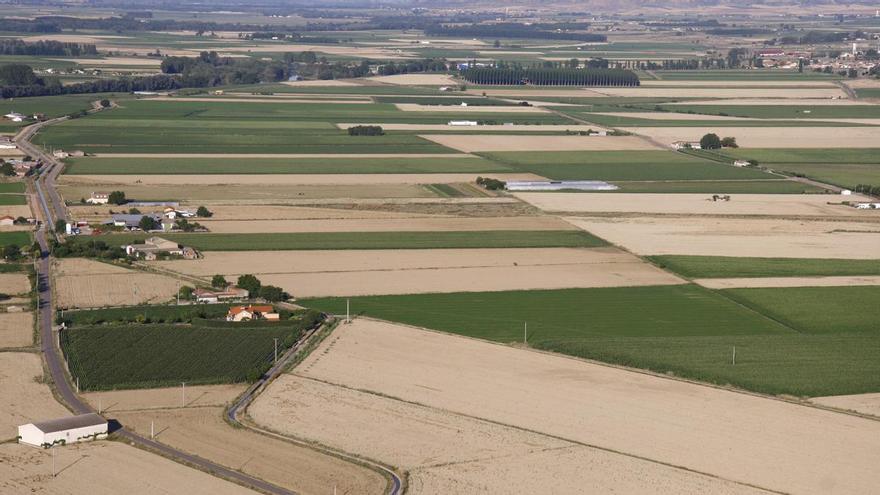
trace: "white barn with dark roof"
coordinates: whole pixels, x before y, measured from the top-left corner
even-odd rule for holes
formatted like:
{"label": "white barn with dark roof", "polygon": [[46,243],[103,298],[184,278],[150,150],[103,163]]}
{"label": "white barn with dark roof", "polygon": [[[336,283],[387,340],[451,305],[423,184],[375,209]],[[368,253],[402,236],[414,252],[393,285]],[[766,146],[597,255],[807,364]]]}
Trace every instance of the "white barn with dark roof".
{"label": "white barn with dark roof", "polygon": [[19,442],[36,446],[48,447],[58,444],[67,444],[89,440],[106,438],[108,433],[108,421],[96,413],[89,413],[80,415],[22,425],[18,427]]}

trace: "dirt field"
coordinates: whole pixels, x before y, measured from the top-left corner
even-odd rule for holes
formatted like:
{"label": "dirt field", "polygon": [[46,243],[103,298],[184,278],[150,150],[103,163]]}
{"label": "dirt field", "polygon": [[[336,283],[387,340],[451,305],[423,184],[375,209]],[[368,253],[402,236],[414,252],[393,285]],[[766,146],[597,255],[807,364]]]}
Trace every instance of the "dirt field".
{"label": "dirt field", "polygon": [[[448,183],[473,183],[477,174],[457,174],[439,173],[437,174],[267,174],[235,175],[231,174],[201,175],[76,175],[77,181],[101,183],[112,183],[129,187],[135,186],[190,185],[197,183],[201,186],[218,185],[229,186],[252,185],[282,186],[289,185],[339,185],[346,186],[369,185],[411,185]],[[491,173],[492,177],[502,180],[541,180],[541,177],[530,173]]]}
{"label": "dirt field", "polygon": [[648,193],[594,194],[572,193],[516,193],[515,196],[545,211],[598,213],[603,212],[632,213],[710,215],[818,216],[841,217],[855,217],[869,219],[880,219],[880,213],[873,210],[860,210],[844,205],[827,203],[839,203],[844,199],[852,201],[870,201],[870,198],[859,195],[849,196],[812,194],[808,195],[750,194],[731,194],[731,201],[711,201],[712,194],[656,194]]}
{"label": "dirt field", "polygon": [[17,437],[17,426],[31,422],[70,415],[66,409],[54,400],[48,386],[37,382],[43,376],[43,372],[40,355],[35,353],[9,352],[1,352],[0,357],[0,394],[4,399],[3,406],[0,410],[0,441]]}
{"label": "dirt field", "polygon": [[860,100],[840,99],[821,99],[799,98],[788,98],[781,102],[778,98],[765,98],[746,97],[742,98],[707,100],[692,100],[677,102],[664,103],[664,105],[699,105],[703,104],[708,105],[758,105],[823,106],[858,105],[865,105],[870,103]]}
{"label": "dirt field", "polygon": [[191,495],[257,495],[255,492],[148,452],[118,442],[100,441],[53,449],[58,476],[52,477],[52,456],[50,452],[23,445],[11,444],[0,445],[0,491],[5,494],[28,494],[63,495],[87,493],[91,495],[168,495],[184,493]]}
{"label": "dirt field", "polygon": [[637,137],[623,136],[555,136],[521,135],[512,136],[498,135],[465,135],[443,134],[429,134],[420,136],[442,145],[465,152],[496,151],[552,151],[583,150],[587,151],[614,150],[651,150],[659,147]]}
{"label": "dirt field", "polygon": [[[878,422],[764,398],[632,372],[558,356],[379,322],[358,320],[342,327],[294,371],[300,376],[470,417],[483,419],[614,451],[669,466],[678,466],[726,480],[789,493],[867,493],[880,483],[880,474],[873,468],[880,460],[876,439],[880,434]],[[296,376],[287,375],[270,386],[251,409],[253,417],[265,425],[294,434],[319,434],[324,420],[336,413],[317,407],[322,414],[306,411],[312,397],[298,397]],[[370,432],[357,424],[364,420],[364,409],[355,409],[332,435],[341,447],[357,447]],[[386,448],[399,459],[410,455],[409,438],[419,433],[401,428],[385,440],[389,445],[370,446],[377,455]],[[646,491],[657,489],[647,472],[640,482]],[[490,469],[481,475],[500,482],[508,479]],[[517,463],[529,466],[528,473],[541,472],[530,463]],[[583,465],[562,467],[556,464],[552,469],[574,469]],[[379,428],[381,420],[368,424]],[[453,465],[450,470],[467,468]]]}
{"label": "dirt field", "polygon": [[82,394],[83,398],[95,408],[101,407],[102,412],[112,415],[125,411],[159,409],[180,408],[184,400],[187,407],[220,407],[228,405],[246,389],[247,385],[235,384],[188,386],[184,392],[181,387],[93,392]]}
{"label": "dirt field", "polygon": [[55,292],[58,298],[56,303],[59,307],[70,308],[83,308],[165,302],[174,297],[178,288],[178,280],[160,275],[122,268],[91,260],[73,258],[56,260],[55,283]]}
{"label": "dirt field", "polygon": [[360,232],[459,231],[524,230],[568,230],[574,228],[570,224],[555,217],[537,216],[538,217],[462,218],[451,218],[447,217],[435,218],[371,219],[327,220],[204,220],[200,222],[213,233],[262,233],[285,232]]}
{"label": "dirt field", "polygon": [[8,215],[16,218],[19,216],[29,217],[33,215],[32,214],[30,207],[25,205],[4,205],[0,207],[0,216],[4,216]]}
{"label": "dirt field", "polygon": [[294,87],[332,87],[355,86],[361,86],[357,82],[350,80],[303,80],[299,81],[290,81],[282,82],[281,84]]}
{"label": "dirt field", "polygon": [[460,81],[450,76],[443,74],[396,74],[398,75],[372,77],[368,80],[389,84],[402,85],[430,85],[453,86],[459,85]]}
{"label": "dirt field", "polygon": [[568,217],[569,222],[640,255],[680,254],[685,255],[803,258],[880,259],[877,247],[880,243],[880,229],[876,223],[862,223],[855,221],[814,221],[802,220],[677,217],[601,218]]}
{"label": "dirt field", "polygon": [[412,103],[398,103],[394,105],[401,111],[416,112],[442,112],[447,113],[452,112],[465,114],[470,113],[547,113],[545,108],[533,106],[478,106],[434,105],[427,105]]}
{"label": "dirt field", "polygon": [[207,277],[217,273],[232,276],[248,273],[256,274],[264,283],[281,286],[296,297],[304,297],[502,290],[678,284],[682,280],[615,249],[548,248],[544,249],[440,249],[432,250],[312,251],[265,253],[207,252],[204,259],[193,261],[169,261],[157,262],[161,267],[195,276]]}
{"label": "dirt field", "polygon": [[30,292],[31,288],[30,281],[27,275],[22,273],[0,273],[0,294],[11,295],[22,295]]}
{"label": "dirt field", "polygon": [[616,87],[612,88],[601,88],[593,90],[608,96],[621,97],[696,97],[719,98],[771,98],[776,99],[777,104],[786,104],[785,100],[780,103],[779,99],[817,99],[846,98],[846,94],[838,87],[808,88],[793,88],[789,87],[777,88],[729,88],[669,87]]}
{"label": "dirt field", "polygon": [[715,289],[746,288],[785,287],[817,287],[840,286],[867,286],[880,285],[880,276],[830,276],[826,277],[772,277],[736,278],[695,279],[694,282],[705,287]]}
{"label": "dirt field", "polygon": [[17,313],[0,313],[0,348],[11,348],[32,346],[34,344],[33,339],[34,328],[33,323],[33,314],[29,312],[19,312]]}
{"label": "dirt field", "polygon": [[750,87],[745,89],[749,89],[752,87],[773,88],[771,87],[782,88],[794,87],[797,88],[838,88],[833,82],[815,81],[802,81],[792,80],[788,81],[782,80],[776,81],[750,80],[746,79],[742,80],[653,80],[647,79],[640,81],[640,87],[685,87],[692,86],[703,87],[707,86],[718,87],[727,87],[734,88],[744,86]]}
{"label": "dirt field", "polygon": [[623,130],[649,137],[662,143],[671,143],[678,140],[697,141],[706,133],[715,132],[722,136],[734,136],[739,146],[754,148],[867,148],[874,147],[880,140],[880,127],[727,127],[721,128],[699,127],[624,127]]}
{"label": "dirt field", "polygon": [[[410,471],[410,492],[418,494],[529,493],[547,493],[548,486],[554,486],[552,493],[578,493],[577,487],[590,486],[594,492],[661,493],[664,487],[675,487],[678,493],[750,493],[732,484],[571,443],[561,440],[441,410],[335,386],[306,378],[286,375],[273,384],[272,393],[264,395],[250,411],[256,422],[278,424],[279,416],[295,416],[297,420],[284,425],[282,432],[395,465]],[[521,471],[514,483],[506,474],[516,470]]]}
{"label": "dirt field", "polygon": [[382,493],[387,483],[382,476],[368,469],[319,452],[312,449],[262,435],[245,429],[233,428],[223,420],[223,407],[193,407],[189,408],[123,412],[114,415],[122,424],[142,434],[149,435],[152,421],[158,441],[295,491],[303,495],[321,495],[332,492],[334,484],[340,494],[351,494]]}
{"label": "dirt field", "polygon": [[880,417],[880,393],[873,393],[871,394],[862,394],[814,398],[809,401],[818,404]]}

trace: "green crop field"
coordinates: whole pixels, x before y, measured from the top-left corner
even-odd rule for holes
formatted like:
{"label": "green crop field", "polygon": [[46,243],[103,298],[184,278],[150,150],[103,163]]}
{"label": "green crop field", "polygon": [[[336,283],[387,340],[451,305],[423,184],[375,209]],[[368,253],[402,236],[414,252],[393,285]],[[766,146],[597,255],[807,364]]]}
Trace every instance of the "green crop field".
{"label": "green crop field", "polygon": [[692,278],[778,277],[817,276],[859,276],[880,275],[880,260],[845,259],[762,258],[674,255],[648,257],[656,264],[681,275]]}
{"label": "green crop field", "polygon": [[808,287],[744,289],[730,289],[723,292],[736,300],[804,333],[815,334],[839,334],[851,332],[861,332],[877,335],[876,308],[880,307],[880,286],[850,286],[848,287]]}
{"label": "green crop field", "polygon": [[596,114],[595,110],[581,111],[566,110],[565,113],[602,126],[611,127],[621,127],[625,126],[634,127],[863,127],[870,124],[834,122],[807,119],[787,120],[768,120],[754,119],[732,120],[703,120],[687,119],[675,120],[640,118]]}
{"label": "green crop field", "polygon": [[441,153],[454,151],[410,133],[391,133],[381,136],[352,136],[332,124],[337,122],[446,124],[449,120],[465,118],[474,120],[539,124],[571,123],[568,119],[552,113],[521,114],[495,113],[461,113],[451,106],[449,112],[405,112],[390,104],[258,102],[216,101],[205,102],[146,100],[128,101],[120,108],[53,126],[40,133],[34,141],[49,147],[76,149],[97,153],[325,153]]}
{"label": "green crop field", "polygon": [[5,193],[12,193],[23,194],[26,190],[26,186],[24,182],[0,182],[0,194]]}
{"label": "green crop field", "polygon": [[689,155],[672,151],[601,151],[589,152],[563,151],[561,152],[497,152],[480,154],[486,157],[524,172],[529,172],[556,180],[593,180],[624,181],[669,180],[677,181],[688,180],[759,179],[773,178],[772,176],[757,170],[732,167]]}
{"label": "green crop field", "polygon": [[[296,233],[230,234],[194,233],[188,234],[168,234],[163,237],[200,250],[209,251],[297,250],[352,249],[429,249],[452,248],[514,248],[537,247],[597,247],[607,245],[604,241],[583,231],[570,230],[566,231],[495,231],[431,232],[352,232]],[[145,238],[147,234],[112,234],[98,238],[110,244],[121,245]],[[73,242],[85,242],[92,239],[78,239]]]}
{"label": "green crop field", "polygon": [[13,245],[17,245],[22,247],[29,246],[31,242],[30,232],[24,231],[15,231],[11,232],[0,232],[0,246]]}
{"label": "green crop field", "polygon": [[[693,105],[682,104],[670,105],[660,104],[661,108],[670,112],[757,118],[800,119],[843,118],[880,118],[880,106],[874,105],[726,105],[697,104]],[[834,125],[829,123],[824,125]]]}
{"label": "green crop field", "polygon": [[[74,95],[16,98],[7,100],[0,100],[0,116],[14,111],[31,117],[34,113],[44,113],[48,118],[56,117],[91,108],[92,102],[105,98],[117,100],[126,96],[118,94],[86,94],[84,95]],[[11,132],[25,125],[31,122],[14,123],[5,119],[0,121],[0,131]]]}
{"label": "green crop field", "polygon": [[880,89],[876,88],[859,88],[855,90],[858,97],[861,98],[880,98]]}
{"label": "green crop field", "polygon": [[617,181],[613,183],[618,186],[618,190],[609,192],[634,193],[692,193],[723,194],[797,194],[822,192],[822,189],[812,185],[785,179],[778,180],[771,179],[769,180],[749,180],[701,181],[697,180],[685,181]]}
{"label": "green crop field", "polygon": [[511,168],[480,157],[471,156],[467,157],[373,158],[366,157],[350,158],[307,158],[285,159],[263,158],[227,158],[219,159],[197,158],[112,158],[90,157],[69,159],[70,165],[64,170],[68,174],[275,174],[380,174],[471,173],[510,172]]}
{"label": "green crop field", "polygon": [[[880,391],[880,360],[876,359],[880,338],[871,332],[807,335],[801,327],[791,328],[763,315],[725,297],[728,291],[714,292],[691,285],[677,286],[645,287],[358,297],[350,298],[353,313],[500,342],[522,342],[524,321],[528,323],[530,347],[662,372],[724,385],[729,384],[764,393],[812,396]],[[346,298],[323,298],[299,301],[306,306],[336,313],[345,312]],[[849,320],[858,320],[863,328],[872,314],[865,303],[878,304],[878,300],[855,295],[855,291],[849,294],[861,299]],[[778,296],[765,306],[796,303],[785,311],[796,316],[809,302]],[[833,297],[820,306],[846,308],[842,297]],[[731,365],[732,346],[737,347],[737,365]],[[801,324],[808,316],[785,322]],[[763,293],[753,298],[763,301]],[[821,313],[821,308],[806,313]]]}
{"label": "green crop field", "polygon": [[755,159],[761,164],[785,173],[804,176],[844,187],[851,188],[859,184],[880,184],[880,149],[874,148],[860,149],[835,149],[726,149],[719,153],[732,158]]}
{"label": "green crop field", "polygon": [[63,313],[64,320],[70,325],[93,325],[105,323],[132,323],[141,318],[156,323],[172,323],[189,322],[195,319],[215,319],[224,317],[229,309],[230,304],[200,304],[196,306],[179,306],[175,305],[157,306],[135,306],[86,310],[67,311]]}
{"label": "green crop field", "polygon": [[62,333],[62,348],[68,360],[71,373],[80,380],[81,390],[103,390],[125,388],[146,388],[178,385],[182,382],[189,384],[235,383],[254,380],[271,364],[274,353],[274,339],[279,338],[279,351],[288,348],[299,337],[300,329],[284,323],[274,327],[209,327],[174,325],[107,325],[87,327],[75,327]]}
{"label": "green crop field", "polygon": [[752,81],[774,81],[778,80],[813,81],[832,81],[840,78],[838,76],[814,72],[805,72],[801,73],[794,71],[769,70],[763,71],[729,69],[731,70],[658,70],[653,72],[662,80],[695,80],[718,81],[730,80],[735,81],[747,80]]}
{"label": "green crop field", "polygon": [[10,194],[0,193],[0,205],[23,205],[27,204],[27,197],[22,194]]}

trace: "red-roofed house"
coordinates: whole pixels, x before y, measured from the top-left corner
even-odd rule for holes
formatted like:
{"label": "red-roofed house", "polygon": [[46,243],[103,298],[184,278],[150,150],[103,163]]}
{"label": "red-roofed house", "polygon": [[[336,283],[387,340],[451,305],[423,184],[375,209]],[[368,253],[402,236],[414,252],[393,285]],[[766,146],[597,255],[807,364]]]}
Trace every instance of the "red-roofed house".
{"label": "red-roofed house", "polygon": [[229,309],[227,316],[227,321],[232,321],[236,322],[254,320],[280,321],[280,315],[274,311],[273,305],[251,305],[249,306],[234,306]]}

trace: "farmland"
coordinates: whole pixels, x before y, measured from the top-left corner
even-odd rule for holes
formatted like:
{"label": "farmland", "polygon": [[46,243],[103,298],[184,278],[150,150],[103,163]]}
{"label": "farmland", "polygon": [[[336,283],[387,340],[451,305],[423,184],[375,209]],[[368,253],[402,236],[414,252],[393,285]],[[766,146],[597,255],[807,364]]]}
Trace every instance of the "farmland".
{"label": "farmland", "polygon": [[736,179],[768,179],[773,177],[760,171],[731,167],[685,154],[671,151],[596,151],[591,153],[575,152],[496,152],[484,154],[486,157],[509,166],[520,171],[533,173],[556,180],[653,181],[715,180]]}
{"label": "farmland", "polygon": [[74,158],[66,170],[67,174],[81,175],[100,174],[319,174],[383,174],[474,173],[511,172],[508,167],[476,156],[422,157],[390,157],[372,158],[368,157],[342,158],[329,155],[325,157],[279,159],[265,158],[128,158],[96,157]]}
{"label": "farmland", "polygon": [[[248,234],[172,234],[164,236],[185,245],[208,251],[300,250],[343,249],[430,249],[453,248],[502,248],[525,247],[594,247],[606,245],[603,241],[585,232],[567,230],[563,231],[497,231],[475,232],[355,232],[309,233],[269,233],[256,236]],[[119,246],[147,236],[141,234],[119,234],[106,239]]]}
{"label": "farmland", "polygon": [[850,259],[783,258],[720,257],[716,256],[683,256],[667,255],[648,257],[651,261],[658,265],[688,278],[774,277],[810,276],[814,277],[854,275],[880,275],[880,260]]}
{"label": "farmland", "polygon": [[[122,388],[145,388],[176,385],[182,382],[193,384],[236,383],[255,380],[272,363],[274,349],[274,339],[278,339],[279,353],[291,346],[305,329],[316,323],[313,315],[289,323],[265,324],[254,323],[236,324],[204,319],[193,319],[190,325],[151,324],[149,307],[141,307],[141,323],[129,324],[111,324],[75,325],[61,335],[62,347],[73,375],[80,379],[80,387],[85,390],[102,390]],[[114,317],[104,311],[92,316],[83,312],[76,315],[75,321],[95,322],[103,318]]]}
{"label": "farmland", "polygon": [[0,246],[12,245],[25,246],[29,246],[31,241],[30,237],[30,233],[25,231],[15,231],[11,232],[0,232]]}
{"label": "farmland", "polygon": [[845,149],[822,149],[818,150],[796,149],[775,150],[769,149],[748,149],[724,150],[722,154],[732,157],[758,160],[760,164],[788,174],[799,175],[850,188],[860,184],[880,184],[880,149]]}
{"label": "farmland", "polygon": [[[790,309],[784,315],[796,315],[827,294],[830,298],[802,316],[783,320],[774,313],[763,314],[767,302],[758,307],[751,301],[763,301],[767,291],[780,291],[779,298],[792,289],[751,289],[724,291],[759,311],[751,311],[714,292],[692,286],[671,286],[573,290],[371,297],[351,298],[351,310],[359,314],[501,342],[522,342],[524,323],[528,323],[528,345],[539,349],[657,371],[769,393],[815,396],[875,391],[880,388],[874,355],[878,339],[871,332],[849,332],[870,326],[867,308],[876,302],[876,294],[858,297],[858,304],[839,332],[812,331],[833,320],[831,315],[819,319],[822,323],[809,323],[810,316],[821,314],[823,308],[839,308],[831,313],[838,317],[848,293],[836,294],[837,288],[824,288],[807,299],[796,293],[784,300]],[[345,299],[317,299],[302,302],[327,311],[345,312]],[[730,366],[730,346],[738,347],[738,366]],[[847,373],[831,372],[846,365]],[[853,294],[865,288],[853,288]]]}

